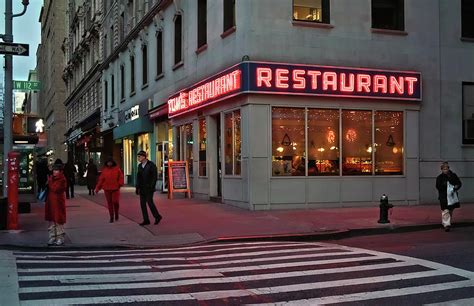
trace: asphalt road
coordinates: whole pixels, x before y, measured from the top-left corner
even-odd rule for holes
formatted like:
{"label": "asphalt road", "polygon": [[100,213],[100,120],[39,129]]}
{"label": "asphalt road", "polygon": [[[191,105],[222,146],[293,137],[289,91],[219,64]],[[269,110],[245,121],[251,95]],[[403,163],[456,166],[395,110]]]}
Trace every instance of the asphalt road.
{"label": "asphalt road", "polygon": [[320,242],[265,241],[224,243],[174,248],[112,250],[74,250],[60,249],[29,251],[13,251],[12,256],[18,275],[20,305],[81,304],[114,304],[137,303],[141,305],[237,305],[245,304],[288,305],[313,305],[328,304],[351,305],[450,305],[455,301],[460,305],[473,305],[474,281],[473,265],[470,261],[473,251],[472,228],[461,228],[446,234],[440,230],[423,232],[360,237],[335,241],[334,243]]}

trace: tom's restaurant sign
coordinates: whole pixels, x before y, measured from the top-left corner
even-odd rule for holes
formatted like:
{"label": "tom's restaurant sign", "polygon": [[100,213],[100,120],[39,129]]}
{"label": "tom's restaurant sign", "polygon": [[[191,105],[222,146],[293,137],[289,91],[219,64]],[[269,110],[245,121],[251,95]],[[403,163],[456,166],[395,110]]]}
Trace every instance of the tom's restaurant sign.
{"label": "tom's restaurant sign", "polygon": [[422,96],[421,81],[421,76],[419,72],[342,67],[274,63],[262,62],[242,62],[173,95],[168,99],[168,112],[170,118],[220,101],[242,93],[252,93],[298,95],[330,96],[335,97],[385,99],[420,101]]}

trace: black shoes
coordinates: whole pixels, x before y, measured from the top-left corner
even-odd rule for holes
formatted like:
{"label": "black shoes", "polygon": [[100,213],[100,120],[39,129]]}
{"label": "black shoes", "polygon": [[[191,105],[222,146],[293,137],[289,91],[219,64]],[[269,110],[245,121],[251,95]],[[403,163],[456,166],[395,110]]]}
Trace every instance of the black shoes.
{"label": "black shoes", "polygon": [[109,223],[113,223],[114,222],[114,218],[112,217],[110,217]]}
{"label": "black shoes", "polygon": [[148,221],[144,221],[138,225],[142,226],[148,225],[151,223]]}
{"label": "black shoes", "polygon": [[450,226],[446,226],[444,230],[446,231],[444,232],[449,232],[450,230]]}
{"label": "black shoes", "polygon": [[159,215],[156,219],[155,217],[155,222],[154,223],[155,225],[159,224],[162,218],[161,214],[160,217]]}

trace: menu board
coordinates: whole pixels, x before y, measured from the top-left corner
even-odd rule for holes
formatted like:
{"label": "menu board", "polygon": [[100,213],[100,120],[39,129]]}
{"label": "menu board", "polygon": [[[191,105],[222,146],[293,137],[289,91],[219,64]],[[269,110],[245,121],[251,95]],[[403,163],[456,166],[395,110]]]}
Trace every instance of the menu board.
{"label": "menu board", "polygon": [[169,182],[170,182],[168,190],[168,198],[173,199],[173,192],[183,192],[187,193],[188,197],[191,197],[190,193],[188,165],[187,161],[170,161],[168,169],[169,173]]}

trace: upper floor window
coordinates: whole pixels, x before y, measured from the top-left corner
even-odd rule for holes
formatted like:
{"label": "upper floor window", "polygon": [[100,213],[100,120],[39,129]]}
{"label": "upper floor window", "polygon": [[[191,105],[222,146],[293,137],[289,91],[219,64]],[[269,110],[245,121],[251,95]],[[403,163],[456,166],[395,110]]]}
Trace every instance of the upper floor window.
{"label": "upper floor window", "polygon": [[235,0],[223,0],[224,9],[223,28],[223,32],[225,32],[229,30],[235,26]]}
{"label": "upper floor window", "polygon": [[177,15],[176,14],[174,23],[175,27],[174,36],[174,48],[175,54],[174,63],[177,64],[181,62],[182,60],[182,17],[181,15]]}
{"label": "upper floor window", "polygon": [[125,76],[124,65],[121,65],[120,68],[120,99],[123,100],[125,99]]}
{"label": "upper floor window", "polygon": [[198,0],[197,21],[198,22],[197,27],[198,44],[197,48],[203,47],[207,42],[207,0]]}
{"label": "upper floor window", "polygon": [[404,0],[372,0],[372,28],[379,29],[386,29],[391,30],[404,31]]}
{"label": "upper floor window", "polygon": [[330,17],[329,0],[293,0],[293,19],[299,21],[306,21],[322,23],[330,23]]}
{"label": "upper floor window", "polygon": [[106,80],[104,83],[104,111],[107,110],[108,106],[108,83]]}
{"label": "upper floor window", "polygon": [[132,54],[132,56],[130,56],[130,67],[131,71],[130,72],[130,80],[131,84],[130,85],[130,89],[131,93],[134,93],[135,91],[135,58]]}
{"label": "upper floor window", "polygon": [[145,44],[143,45],[142,46],[142,85],[144,85],[148,84],[148,58],[147,45]]}
{"label": "upper floor window", "polygon": [[461,5],[462,17],[461,15],[462,23],[462,37],[469,38],[474,38],[474,1],[470,0],[462,0]]}
{"label": "upper floor window", "polygon": [[463,107],[463,144],[474,144],[474,83],[470,83],[464,82],[462,89],[463,101],[462,99]]}
{"label": "upper floor window", "polygon": [[111,108],[113,108],[115,103],[115,86],[114,75],[112,75],[111,78]]}
{"label": "upper floor window", "polygon": [[162,31],[158,31],[156,35],[156,41],[157,47],[156,45],[157,51],[157,55],[156,53],[157,59],[156,57],[157,62],[156,67],[157,70],[156,75],[158,76],[162,74],[163,72],[163,33]]}

